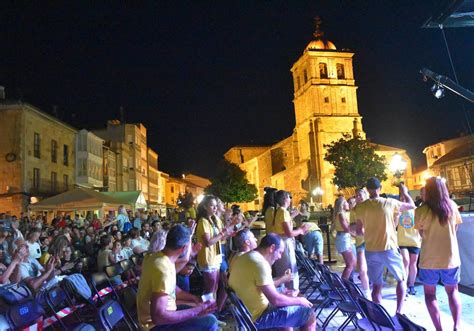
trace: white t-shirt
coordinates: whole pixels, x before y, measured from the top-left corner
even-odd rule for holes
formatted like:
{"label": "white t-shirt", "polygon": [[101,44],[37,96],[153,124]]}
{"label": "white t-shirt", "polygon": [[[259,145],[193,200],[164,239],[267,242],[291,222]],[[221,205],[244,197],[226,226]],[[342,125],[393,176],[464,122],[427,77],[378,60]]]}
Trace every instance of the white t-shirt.
{"label": "white t-shirt", "polygon": [[138,239],[132,239],[131,244],[132,251],[135,247],[139,247],[143,250],[148,250],[149,244],[150,244],[149,241],[141,237],[136,238]]}
{"label": "white t-shirt", "polygon": [[35,258],[29,257],[28,261],[27,262],[23,262],[19,264],[19,270],[20,280],[23,280],[27,278],[34,278],[39,277],[43,268],[41,265]]}
{"label": "white t-shirt", "polygon": [[33,244],[27,241],[27,243],[29,251],[29,256],[34,259],[39,259],[41,256],[41,248],[38,242],[34,242]]}

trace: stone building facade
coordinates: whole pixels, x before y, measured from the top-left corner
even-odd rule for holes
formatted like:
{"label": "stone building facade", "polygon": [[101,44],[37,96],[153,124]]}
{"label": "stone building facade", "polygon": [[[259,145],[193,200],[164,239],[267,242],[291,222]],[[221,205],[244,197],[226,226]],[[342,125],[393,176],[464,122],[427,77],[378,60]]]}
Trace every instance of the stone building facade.
{"label": "stone building facade", "polygon": [[0,113],[4,123],[0,137],[0,210],[19,216],[21,212],[26,212],[27,205],[31,202],[71,189],[75,182],[75,142],[77,130],[63,122],[41,111],[37,108],[29,104],[21,102],[13,102],[2,100],[0,104]]}
{"label": "stone building facade", "polygon": [[[271,146],[236,146],[227,151],[224,156],[229,161],[239,165],[247,174],[249,181],[257,186],[259,197],[252,203],[246,204],[248,209],[261,209],[264,186],[270,186],[291,191],[296,202],[302,199],[312,200],[311,193],[317,188],[324,193],[314,199],[324,206],[332,204],[339,191],[332,183],[334,168],[324,158],[327,145],[348,134],[365,138],[365,133],[362,126],[362,118],[359,114],[352,60],[355,53],[344,50],[338,50],[333,43],[322,38],[322,33],[317,29],[314,40],[307,45],[299,59],[295,62],[291,69],[294,86],[294,98],[295,126],[291,136]],[[411,161],[405,150],[387,146],[374,144],[378,154],[384,155],[389,163],[394,154],[400,154],[407,163],[407,169],[404,180],[410,185],[411,175]],[[394,193],[398,190],[390,184],[393,179],[388,172],[389,178],[383,185],[385,192]]]}

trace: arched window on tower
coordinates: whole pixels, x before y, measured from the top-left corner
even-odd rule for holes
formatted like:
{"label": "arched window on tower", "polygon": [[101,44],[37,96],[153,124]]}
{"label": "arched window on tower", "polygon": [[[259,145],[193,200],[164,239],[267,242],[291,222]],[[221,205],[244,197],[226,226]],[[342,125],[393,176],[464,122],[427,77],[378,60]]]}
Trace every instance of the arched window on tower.
{"label": "arched window on tower", "polygon": [[345,79],[345,76],[344,65],[340,63],[338,63],[336,64],[337,78],[340,79]]}
{"label": "arched window on tower", "polygon": [[322,62],[320,62],[319,65],[320,78],[323,79],[327,79],[328,77],[327,64]]}
{"label": "arched window on tower", "polygon": [[299,75],[297,78],[297,90],[299,90],[301,86],[301,83]]}
{"label": "arched window on tower", "polygon": [[306,68],[303,72],[304,79],[304,83],[306,83],[308,80],[307,71]]}

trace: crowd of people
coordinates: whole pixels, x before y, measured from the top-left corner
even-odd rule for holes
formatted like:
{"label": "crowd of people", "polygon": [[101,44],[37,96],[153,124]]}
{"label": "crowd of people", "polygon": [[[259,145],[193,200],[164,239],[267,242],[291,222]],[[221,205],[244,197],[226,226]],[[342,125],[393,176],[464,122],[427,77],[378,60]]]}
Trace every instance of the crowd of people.
{"label": "crowd of people", "polygon": [[[252,223],[259,219],[259,215],[242,213],[237,205],[227,208],[218,197],[206,195],[193,212],[187,210],[185,222],[164,221],[158,214],[137,211],[133,214],[122,206],[118,209],[116,217],[107,216],[103,219],[62,216],[54,219],[49,225],[41,215],[34,217],[0,214],[0,284],[24,283],[35,293],[40,293],[49,287],[61,276],[81,273],[84,267],[79,256],[88,256],[94,260],[94,271],[103,271],[105,267],[136,256],[143,257],[139,278],[135,275],[130,278],[139,279],[137,295],[137,317],[140,328],[144,330],[217,330],[219,323],[228,317],[226,288],[230,287],[247,307],[258,329],[298,327],[302,330],[316,330],[316,320],[311,302],[299,293],[299,277],[295,251],[300,251],[317,263],[323,263],[323,238],[320,227],[311,219],[308,203],[300,201],[297,208],[292,207],[291,192],[266,187],[261,214],[266,226],[266,235],[258,241],[251,229]],[[417,208],[406,187],[401,183],[399,199],[382,197],[380,180],[373,178],[369,179],[365,188],[357,189],[354,197],[338,196],[334,205],[332,229],[335,233],[335,246],[345,262],[342,278],[351,279],[356,269],[365,295],[380,304],[385,272],[389,272],[397,282],[397,313],[402,311],[408,285],[408,294],[415,294],[414,284],[417,274],[424,287],[426,305],[436,329],[441,330],[440,314],[436,298],[436,284],[441,280],[446,288],[455,326],[459,326],[461,305],[457,288],[460,262],[456,236],[456,230],[461,218],[456,206],[450,198],[445,184],[440,178],[429,178],[422,193],[422,202]],[[190,276],[199,274],[199,290],[191,289]],[[125,281],[120,276],[110,278],[113,284],[117,285]]]}

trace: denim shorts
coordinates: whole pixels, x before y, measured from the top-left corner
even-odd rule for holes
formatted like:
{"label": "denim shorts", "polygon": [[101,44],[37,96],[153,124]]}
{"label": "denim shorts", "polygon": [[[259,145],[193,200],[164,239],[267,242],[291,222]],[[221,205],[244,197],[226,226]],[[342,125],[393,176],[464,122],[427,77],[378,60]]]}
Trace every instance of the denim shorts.
{"label": "denim shorts", "polygon": [[255,322],[257,329],[283,328],[286,327],[301,327],[305,325],[310,317],[312,313],[312,309],[307,307],[301,306],[287,306],[285,307],[270,307],[265,310],[262,314]]}
{"label": "denim shorts", "polygon": [[426,285],[437,285],[440,279],[444,285],[455,285],[459,283],[460,279],[460,267],[449,269],[419,269],[419,278],[422,283]]}
{"label": "denim shorts", "polygon": [[357,254],[359,252],[365,252],[365,242],[364,242],[358,246],[356,246],[356,250]]}
{"label": "denim shorts", "polygon": [[312,231],[303,236],[303,240],[304,246],[309,255],[316,254],[320,256],[323,255],[323,239],[321,231]]}
{"label": "denim shorts", "polygon": [[414,254],[419,255],[420,249],[419,247],[407,246],[399,246],[400,249],[407,249],[409,253],[410,254]]}
{"label": "denim shorts", "polygon": [[338,252],[340,254],[349,250],[353,250],[351,239],[351,235],[349,233],[345,232],[337,232],[336,238],[335,241],[335,245]]}
{"label": "denim shorts", "polygon": [[379,285],[383,284],[383,275],[384,267],[386,267],[395,278],[398,281],[402,281],[406,279],[405,270],[402,258],[400,254],[395,248],[391,250],[381,251],[365,251],[365,254],[367,262],[367,267],[369,280],[373,283]]}

